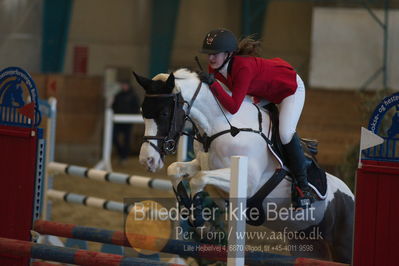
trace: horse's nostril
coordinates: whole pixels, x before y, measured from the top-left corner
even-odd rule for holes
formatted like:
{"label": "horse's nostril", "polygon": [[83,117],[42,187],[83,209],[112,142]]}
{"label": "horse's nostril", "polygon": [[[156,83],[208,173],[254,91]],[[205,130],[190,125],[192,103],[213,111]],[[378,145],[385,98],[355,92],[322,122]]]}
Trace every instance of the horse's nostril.
{"label": "horse's nostril", "polygon": [[153,157],[148,157],[147,160],[147,164],[149,165],[153,165],[155,160],[154,159]]}

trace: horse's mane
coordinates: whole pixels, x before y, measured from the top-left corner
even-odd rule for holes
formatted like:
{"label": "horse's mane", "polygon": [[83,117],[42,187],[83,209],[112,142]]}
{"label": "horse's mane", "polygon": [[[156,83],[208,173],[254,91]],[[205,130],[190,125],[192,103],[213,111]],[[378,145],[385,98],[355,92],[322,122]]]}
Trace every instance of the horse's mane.
{"label": "horse's mane", "polygon": [[[181,68],[174,71],[173,72],[175,79],[180,80],[194,80],[198,81],[199,78],[197,72],[194,71],[189,69],[190,68]],[[165,82],[168,79],[169,75],[169,74],[164,73],[160,73],[158,74],[152,78],[152,80],[157,81],[161,81]],[[181,88],[177,85],[179,84],[175,83],[175,88],[173,89],[173,93],[177,93],[181,91]]]}
{"label": "horse's mane", "polygon": [[[188,68],[181,68],[174,71],[173,72],[175,79],[180,80],[189,80],[197,82],[199,81],[199,77],[197,72]],[[251,96],[247,95],[244,99],[243,103],[253,103],[253,100]],[[176,82],[176,86],[172,92],[176,93],[182,90]],[[231,91],[227,89],[225,89],[228,94],[231,95]],[[168,75],[166,74],[158,74],[161,75],[165,75],[165,80],[167,79]],[[221,83],[221,87],[225,88],[225,85]]]}
{"label": "horse's mane", "polygon": [[181,91],[181,82],[188,82],[190,83],[194,81],[197,83],[199,80],[198,73],[188,68],[181,68],[176,70],[173,73],[175,77],[175,80],[177,80],[180,82],[175,82],[176,87],[174,88],[174,92],[176,93],[180,91]]}
{"label": "horse's mane", "polygon": [[186,68],[181,68],[179,69],[178,69],[173,72],[175,76],[176,79],[192,79],[194,78],[198,80],[198,76],[197,72],[194,71],[190,69]]}

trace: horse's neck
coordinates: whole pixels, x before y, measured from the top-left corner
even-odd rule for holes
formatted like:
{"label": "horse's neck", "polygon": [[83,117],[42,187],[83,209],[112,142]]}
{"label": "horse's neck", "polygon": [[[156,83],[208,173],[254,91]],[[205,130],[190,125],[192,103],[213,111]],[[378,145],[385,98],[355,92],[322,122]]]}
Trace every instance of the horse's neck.
{"label": "horse's neck", "polygon": [[[195,122],[201,131],[209,136],[219,132],[230,128],[229,122],[234,125],[240,127],[259,129],[258,118],[258,113],[248,97],[245,98],[239,110],[235,115],[231,115],[228,111],[224,110],[224,114],[222,113],[220,104],[219,104],[207,85],[202,84],[202,88],[193,105],[190,112],[190,116]],[[197,86],[185,86],[182,91],[183,97],[189,103],[193,97]],[[265,129],[269,127],[268,123],[262,127]]]}
{"label": "horse's neck", "polygon": [[[227,121],[224,118],[222,113],[208,87],[203,83],[201,90],[193,104],[190,112],[190,116],[196,124],[196,125],[202,133],[206,133],[207,135],[211,135],[215,133],[215,131],[226,123],[227,125]],[[189,89],[182,90],[183,98],[188,102],[190,102],[195,92],[195,88],[191,88]]]}

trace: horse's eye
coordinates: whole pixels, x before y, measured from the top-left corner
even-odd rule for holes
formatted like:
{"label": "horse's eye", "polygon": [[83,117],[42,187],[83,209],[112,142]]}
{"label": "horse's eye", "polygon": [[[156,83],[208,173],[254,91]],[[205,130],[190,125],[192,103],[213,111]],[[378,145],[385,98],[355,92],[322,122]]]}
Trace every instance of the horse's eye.
{"label": "horse's eye", "polygon": [[166,111],[162,111],[160,114],[161,117],[165,117],[164,118],[169,116],[169,112],[165,110]]}

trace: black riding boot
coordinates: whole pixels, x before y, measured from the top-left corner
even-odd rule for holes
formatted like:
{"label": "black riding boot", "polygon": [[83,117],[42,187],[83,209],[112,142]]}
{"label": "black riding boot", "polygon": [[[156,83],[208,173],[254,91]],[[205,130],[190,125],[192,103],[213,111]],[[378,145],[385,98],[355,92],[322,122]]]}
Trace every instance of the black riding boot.
{"label": "black riding boot", "polygon": [[300,142],[299,136],[295,133],[291,141],[287,144],[283,145],[286,159],[287,159],[287,164],[292,174],[295,179],[292,200],[295,208],[305,208],[309,207],[314,202],[315,198],[308,184],[306,169],[306,159],[302,148]]}

